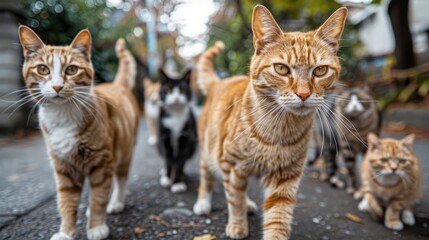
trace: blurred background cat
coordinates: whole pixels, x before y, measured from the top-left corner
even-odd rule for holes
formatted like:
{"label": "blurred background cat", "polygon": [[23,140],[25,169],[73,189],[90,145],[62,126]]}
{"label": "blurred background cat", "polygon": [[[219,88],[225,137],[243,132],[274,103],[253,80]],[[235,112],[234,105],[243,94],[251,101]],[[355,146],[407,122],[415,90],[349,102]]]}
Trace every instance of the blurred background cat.
{"label": "blurred background cat", "polygon": [[186,161],[190,159],[193,155],[197,146],[198,142],[196,127],[196,122],[192,108],[192,92],[190,82],[191,71],[189,70],[180,78],[172,78],[168,76],[160,69],[159,76],[161,85],[159,94],[161,107],[158,122],[158,151],[165,160],[165,169],[161,170],[160,184],[164,187],[171,187],[171,192],[182,192],[188,190],[185,181],[184,169]]}
{"label": "blurred background cat", "polygon": [[146,120],[147,123],[149,136],[147,140],[148,144],[152,146],[156,144],[158,138],[157,127],[158,129],[157,123],[159,115],[159,111],[160,105],[159,97],[160,83],[158,82],[153,82],[148,78],[144,78],[144,91],[145,99],[144,108]]}

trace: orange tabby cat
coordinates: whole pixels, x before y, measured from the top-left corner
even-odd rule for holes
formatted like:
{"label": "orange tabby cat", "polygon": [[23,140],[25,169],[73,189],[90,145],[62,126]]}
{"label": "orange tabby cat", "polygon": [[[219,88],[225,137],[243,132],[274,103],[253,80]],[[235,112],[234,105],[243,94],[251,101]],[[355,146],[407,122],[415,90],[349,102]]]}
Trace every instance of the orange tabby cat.
{"label": "orange tabby cat", "polygon": [[[136,70],[132,69],[135,64],[122,39],[118,40],[116,50],[120,65],[115,81],[111,84],[102,84],[93,88],[94,71],[91,61],[91,38],[89,30],[82,30],[69,46],[54,46],[44,45],[38,36],[29,28],[25,26],[20,26],[19,33],[25,59],[23,67],[23,74],[28,90],[39,106],[39,120],[56,178],[58,198],[58,209],[61,216],[61,224],[59,232],[52,236],[53,240],[71,239],[75,233],[77,209],[80,199],[85,177],[88,178],[91,189],[90,207],[87,234],[88,239],[105,239],[109,234],[109,229],[106,224],[106,208],[108,213],[121,212],[124,208],[125,189],[139,120],[139,112],[136,100],[130,90],[133,85]],[[112,182],[113,182],[113,191],[109,200]]]}
{"label": "orange tabby cat", "polygon": [[341,67],[337,55],[339,42],[347,15],[347,8],[340,8],[317,30],[305,33],[297,32],[283,32],[265,7],[259,5],[254,8],[252,26],[254,36],[253,40],[255,51],[250,63],[250,76],[239,76],[220,81],[213,68],[213,59],[223,47],[220,43],[202,55],[198,64],[200,87],[208,95],[199,122],[200,153],[201,174],[198,199],[194,206],[194,212],[199,215],[211,212],[211,196],[215,172],[221,172],[227,199],[229,216],[225,234],[232,239],[240,239],[248,236],[248,225],[247,216],[248,208],[254,209],[255,205],[246,195],[248,175],[262,176],[265,189],[263,232],[265,240],[289,239],[294,206],[296,201],[296,193],[303,171],[311,137],[315,110],[324,100],[325,90],[331,88],[339,76]]}
{"label": "orange tabby cat", "polygon": [[[415,219],[412,211],[415,203],[422,199],[423,193],[423,180],[422,173],[419,161],[412,147],[414,139],[414,135],[410,135],[401,140],[397,140],[389,138],[380,139],[371,132],[368,136],[368,149],[364,158],[362,165],[361,175],[362,179],[362,189],[364,196],[358,207],[360,211],[368,211],[375,218],[379,218],[383,217],[383,208],[386,208],[384,223],[387,228],[398,230],[403,230],[403,223],[410,225],[414,225]],[[400,220],[400,215],[402,211],[402,223]]]}

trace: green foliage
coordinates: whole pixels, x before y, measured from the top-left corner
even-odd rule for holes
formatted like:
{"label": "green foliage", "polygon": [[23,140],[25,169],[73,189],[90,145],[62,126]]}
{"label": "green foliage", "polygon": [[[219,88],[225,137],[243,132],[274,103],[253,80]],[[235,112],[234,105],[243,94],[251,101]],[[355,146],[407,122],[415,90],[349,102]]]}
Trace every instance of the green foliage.
{"label": "green foliage", "polygon": [[104,0],[41,0],[37,1],[31,0],[21,0],[22,6],[26,14],[27,19],[25,24],[33,28],[38,34],[44,42],[54,45],[66,45],[70,43],[78,32],[87,27],[91,32],[93,43],[92,59],[94,67],[96,71],[96,80],[103,82],[113,80],[117,64],[117,60],[111,42],[131,31],[128,27],[124,27],[112,26],[110,18],[112,13],[112,9],[108,8]]}
{"label": "green foliage", "polygon": [[[232,75],[239,74],[247,74],[250,60],[254,50],[253,46],[251,26],[251,19],[253,8],[256,4],[261,4],[269,8],[282,29],[292,31],[309,31],[318,27],[337,9],[342,6],[333,0],[315,0],[311,1],[303,0],[288,1],[280,0],[260,0],[256,1],[246,0],[230,0],[225,8],[233,6],[237,9],[237,14],[230,18],[224,18],[213,23],[210,35],[209,46],[213,45],[216,40],[222,40],[225,44],[226,48],[224,52],[216,61],[217,66],[222,70],[228,72]],[[339,54],[343,68],[342,74],[342,78],[353,79],[356,71],[359,58],[360,43],[355,28],[348,23],[343,33]],[[290,26],[289,21],[301,18],[305,20],[305,24],[294,28]]]}
{"label": "green foliage", "polygon": [[[416,73],[415,75],[409,78],[403,79],[398,79],[398,82],[394,83],[395,84],[390,84],[389,89],[384,95],[379,96],[379,100],[378,104],[380,109],[384,109],[388,108],[391,103],[396,102],[405,103],[414,100],[421,99],[428,95],[429,91],[429,78],[424,76],[420,73]],[[406,80],[410,81],[405,85]]]}

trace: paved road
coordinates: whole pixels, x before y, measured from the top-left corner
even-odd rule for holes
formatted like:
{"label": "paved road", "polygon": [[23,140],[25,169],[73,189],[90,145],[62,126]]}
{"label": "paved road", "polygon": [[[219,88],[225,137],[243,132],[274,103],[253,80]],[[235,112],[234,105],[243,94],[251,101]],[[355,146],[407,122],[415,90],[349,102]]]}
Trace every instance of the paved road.
{"label": "paved road", "polygon": [[[142,121],[130,179],[129,192],[126,202],[126,209],[122,214],[108,216],[108,224],[112,230],[109,239],[178,239],[182,240],[205,234],[215,235],[219,239],[226,239],[224,229],[227,219],[226,205],[221,183],[215,188],[214,211],[210,216],[204,217],[194,216],[191,211],[195,199],[198,180],[198,164],[197,157],[187,165],[186,171],[189,178],[188,192],[181,194],[173,194],[158,185],[158,173],[163,165],[155,150],[147,145],[145,141],[147,134],[145,125]],[[0,142],[0,239],[47,239],[58,230],[60,220],[56,210],[55,187],[43,141],[39,135],[25,140]],[[416,207],[417,222],[415,227],[406,227],[404,231],[396,232],[386,229],[381,222],[374,221],[366,214],[360,213],[357,209],[357,202],[344,192],[339,190],[330,188],[328,184],[317,181],[306,176],[301,183],[293,226],[292,239],[412,239],[429,239],[429,158],[429,140],[419,140],[415,145],[418,154],[421,158],[423,167],[426,174],[425,185],[426,194],[423,203]],[[86,190],[79,208],[77,239],[85,239],[85,230],[86,220],[84,213],[87,205],[88,191]],[[251,233],[249,239],[261,239],[261,213],[249,217]],[[261,204],[262,189],[256,180],[252,180],[249,187],[251,197]],[[345,216],[348,212],[361,218],[362,224],[348,220]]]}

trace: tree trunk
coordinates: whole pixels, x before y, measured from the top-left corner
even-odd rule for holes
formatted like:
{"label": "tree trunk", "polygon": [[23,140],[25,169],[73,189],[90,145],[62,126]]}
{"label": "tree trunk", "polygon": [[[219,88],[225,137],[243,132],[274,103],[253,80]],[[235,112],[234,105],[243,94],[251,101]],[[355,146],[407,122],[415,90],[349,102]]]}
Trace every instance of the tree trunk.
{"label": "tree trunk", "polygon": [[391,22],[394,34],[395,40],[395,48],[394,55],[396,60],[395,69],[405,69],[413,67],[416,65],[416,61],[414,53],[412,37],[409,26],[408,21],[409,0],[391,0],[391,1],[388,7],[388,12]]}

